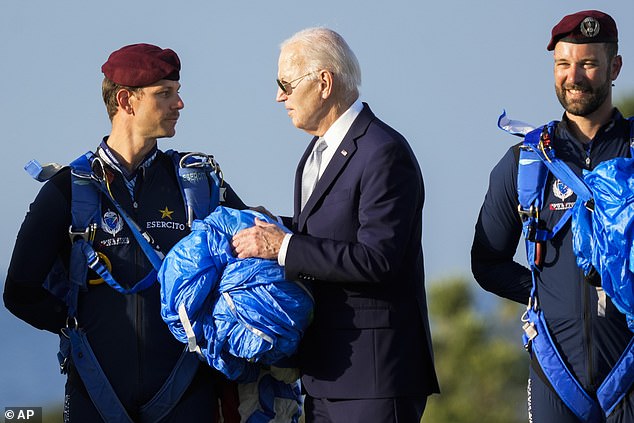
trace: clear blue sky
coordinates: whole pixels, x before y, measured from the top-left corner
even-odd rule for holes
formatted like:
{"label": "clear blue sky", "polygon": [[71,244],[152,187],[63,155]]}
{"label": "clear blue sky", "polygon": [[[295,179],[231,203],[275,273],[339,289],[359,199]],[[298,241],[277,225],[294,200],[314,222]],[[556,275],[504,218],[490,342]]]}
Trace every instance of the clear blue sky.
{"label": "clear blue sky", "polygon": [[[634,14],[633,0],[589,1],[520,0],[476,2],[469,0],[422,1],[324,0],[320,2],[240,1],[171,1],[157,0],[93,2],[82,0],[7,0],[0,15],[0,77],[4,84],[0,107],[4,153],[0,157],[0,193],[2,197],[0,276],[3,282],[15,236],[26,211],[40,187],[21,168],[29,159],[66,163],[95,146],[110,128],[100,94],[101,66],[110,52],[128,43],[149,42],[176,50],[182,60],[181,91],[185,104],[174,139],[160,141],[160,147],[214,153],[230,182],[248,204],[262,205],[279,214],[291,213],[294,168],[310,137],[292,126],[283,108],[275,103],[278,44],[297,30],[311,26],[327,26],[343,34],[358,57],[363,73],[361,96],[383,120],[401,132],[410,141],[423,169],[427,195],[423,235],[428,281],[455,275],[469,276],[469,251],[476,217],[486,189],[490,169],[514,141],[496,128],[497,117],[505,107],[510,117],[538,124],[561,117],[562,112],[553,91],[552,55],[545,50],[552,26],[565,14],[598,7],[614,16],[619,27],[624,67],[614,89],[616,99],[634,92],[634,28],[628,24]],[[0,335],[5,341],[0,356],[0,407],[22,405],[36,406],[62,399],[63,378],[56,373],[56,336],[37,332],[1,310]]]}

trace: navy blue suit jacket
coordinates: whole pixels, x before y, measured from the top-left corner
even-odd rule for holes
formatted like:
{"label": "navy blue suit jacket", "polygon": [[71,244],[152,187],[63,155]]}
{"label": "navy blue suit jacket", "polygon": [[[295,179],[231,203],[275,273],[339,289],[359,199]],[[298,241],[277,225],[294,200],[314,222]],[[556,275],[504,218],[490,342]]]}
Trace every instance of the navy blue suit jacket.
{"label": "navy blue suit jacket", "polygon": [[286,257],[285,270],[287,279],[311,282],[316,304],[314,320],[302,341],[299,354],[303,385],[310,396],[322,398],[380,398],[400,396],[424,396],[439,390],[434,367],[424,285],[423,253],[421,245],[424,186],[418,162],[404,137],[374,116],[365,103],[363,110],[354,122],[316,186],[304,209],[300,213],[301,179],[304,164],[317,138],[313,139],[298,165],[295,182],[295,212],[291,224],[294,234],[290,241]]}

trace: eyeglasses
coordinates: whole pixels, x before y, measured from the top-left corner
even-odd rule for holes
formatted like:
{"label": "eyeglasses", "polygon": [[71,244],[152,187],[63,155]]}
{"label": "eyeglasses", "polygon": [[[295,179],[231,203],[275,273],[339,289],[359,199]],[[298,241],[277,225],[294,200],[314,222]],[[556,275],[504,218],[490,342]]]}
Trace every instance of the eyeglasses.
{"label": "eyeglasses", "polygon": [[[304,78],[314,73],[314,71],[308,73],[293,80],[289,82],[284,82],[279,79],[276,79],[277,84],[284,94],[288,95],[287,96],[292,94],[293,90],[297,87],[303,78]],[[296,81],[300,81],[293,87],[291,84]]]}

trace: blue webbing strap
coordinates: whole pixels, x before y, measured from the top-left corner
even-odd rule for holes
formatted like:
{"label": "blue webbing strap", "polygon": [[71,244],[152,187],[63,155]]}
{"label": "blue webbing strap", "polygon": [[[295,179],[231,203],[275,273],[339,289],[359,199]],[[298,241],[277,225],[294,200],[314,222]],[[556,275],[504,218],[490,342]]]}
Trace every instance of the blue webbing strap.
{"label": "blue webbing strap", "polygon": [[125,295],[131,294],[142,291],[148,288],[157,281],[157,271],[153,269],[142,279],[136,283],[133,287],[126,289],[117,282],[102,261],[100,261],[98,256],[90,244],[86,242],[81,242],[80,247],[87,261],[86,265],[95,272],[111,287],[117,291]]}
{"label": "blue webbing strap", "polygon": [[222,183],[218,175],[219,171],[219,167],[212,156],[201,153],[189,153],[184,155],[174,150],[169,150],[164,153],[171,157],[176,169],[178,182],[183,196],[188,225],[190,228],[194,219],[203,219],[207,216],[222,202],[224,202]]}
{"label": "blue webbing strap", "polygon": [[[80,376],[93,403],[105,422],[115,422],[132,423],[133,421],[118,398],[114,390],[100,366],[91,348],[84,332],[77,328],[68,328],[63,332],[70,340],[70,350],[73,360],[73,364]],[[190,352],[185,349],[181,354],[175,366],[159,391],[145,404],[140,409],[140,421],[150,423],[158,422],[170,413],[178,402],[192,381],[198,369],[199,361],[195,354]]]}
{"label": "blue webbing strap", "polygon": [[[529,210],[532,204],[537,210],[541,210],[543,206],[544,187],[545,187],[548,174],[548,169],[541,161],[536,153],[531,150],[523,149],[520,152],[520,166],[518,169],[518,197],[520,205],[523,210]],[[552,230],[536,229],[535,236],[535,241],[546,241],[552,239],[572,216],[572,208],[568,208],[564,213]]]}
{"label": "blue webbing strap", "polygon": [[527,311],[529,319],[534,325],[537,335],[532,338],[531,351],[536,356],[543,371],[551,384],[562,400],[575,415],[584,422],[591,423],[602,421],[600,408],[598,403],[588,395],[576,379],[568,370],[562,358],[557,350],[549,333],[541,310],[535,310],[531,307]]}
{"label": "blue webbing strap", "polygon": [[547,125],[536,129],[528,133],[524,138],[524,142],[520,150],[517,184],[518,198],[523,225],[523,234],[527,241],[526,245],[529,264],[533,271],[539,270],[535,263],[535,242],[551,240],[567,222],[572,215],[572,209],[567,209],[552,230],[543,229],[539,228],[538,214],[544,205],[544,193],[549,171],[569,187],[582,201],[586,202],[592,198],[591,192],[585,183],[562,161],[555,157],[554,152],[550,146],[545,147],[541,139],[545,136],[550,137],[557,122],[553,121]]}
{"label": "blue webbing strap", "polygon": [[73,328],[65,330],[65,333],[70,339],[73,364],[80,376],[92,401],[102,418],[106,422],[111,422],[134,423],[121,403],[95,357],[84,332],[77,328]]}
{"label": "blue webbing strap", "polygon": [[606,414],[606,416],[611,414],[611,413],[629,391],[634,381],[634,337],[628,345],[616,364],[597,390],[597,396],[598,400]]}
{"label": "blue webbing strap", "polygon": [[73,172],[73,167],[77,166],[80,171],[84,171],[89,158],[92,153],[86,153],[71,163],[71,226],[69,230],[71,237],[71,249],[69,263],[69,272],[70,288],[66,300],[68,308],[68,316],[74,319],[77,315],[78,294],[81,289],[85,289],[88,269],[87,262],[87,257],[84,253],[84,245],[90,246],[96,227],[94,223],[98,220],[100,212],[100,194],[91,184],[79,179]]}
{"label": "blue webbing strap", "polygon": [[172,411],[175,406],[179,401],[191,383],[197,372],[200,362],[196,354],[188,351],[187,346],[183,351],[171,373],[159,391],[154,396],[154,397],[140,408],[140,415],[143,422],[151,423],[160,421]]}
{"label": "blue webbing strap", "polygon": [[542,139],[546,132],[550,134],[556,122],[551,122],[546,126],[532,131],[525,136],[524,145],[530,148],[542,162],[555,176],[569,187],[577,196],[577,198],[585,202],[592,198],[592,193],[583,180],[578,176],[562,161],[555,157],[554,150],[548,146],[544,146]]}
{"label": "blue webbing strap", "polygon": [[548,175],[548,170],[534,151],[530,149],[522,147],[520,150],[517,182],[518,180],[518,197],[519,203],[523,210],[527,210],[532,206],[539,210],[543,207],[543,203],[544,189],[534,189],[537,187],[545,187]]}
{"label": "blue webbing strap", "polygon": [[134,237],[144,253],[156,271],[160,269],[164,256],[161,252],[156,250],[150,243],[151,237],[146,232],[142,232],[140,228],[136,223],[124,210],[110,194],[107,188],[102,184],[96,184],[98,187],[110,200],[128,225]]}
{"label": "blue webbing strap", "polygon": [[[212,198],[212,194],[206,172],[200,168],[195,168],[179,167],[177,171],[179,183],[184,194],[185,205],[189,213],[193,212],[194,215],[201,219],[211,213],[209,206],[212,202],[217,203],[217,194],[215,201]],[[199,195],[196,194],[198,191]]]}
{"label": "blue webbing strap", "polygon": [[517,184],[520,217],[523,223],[523,234],[526,241],[525,245],[528,259],[528,263],[532,271],[538,271],[538,267],[535,262],[536,254],[536,242],[543,241],[551,236],[550,232],[539,228],[539,218],[538,214],[543,206],[543,200],[544,190],[539,188],[545,186],[548,175],[548,171],[536,154],[530,149],[522,147],[519,153]]}

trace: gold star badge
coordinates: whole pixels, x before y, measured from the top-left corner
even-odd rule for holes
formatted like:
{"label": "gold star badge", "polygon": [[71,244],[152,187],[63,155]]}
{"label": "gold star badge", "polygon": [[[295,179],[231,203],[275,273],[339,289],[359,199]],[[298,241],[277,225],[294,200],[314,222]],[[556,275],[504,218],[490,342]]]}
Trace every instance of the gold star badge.
{"label": "gold star badge", "polygon": [[164,210],[159,210],[160,214],[161,212],[161,217],[162,219],[166,218],[172,219],[171,215],[172,215],[174,211],[170,211],[166,205]]}

